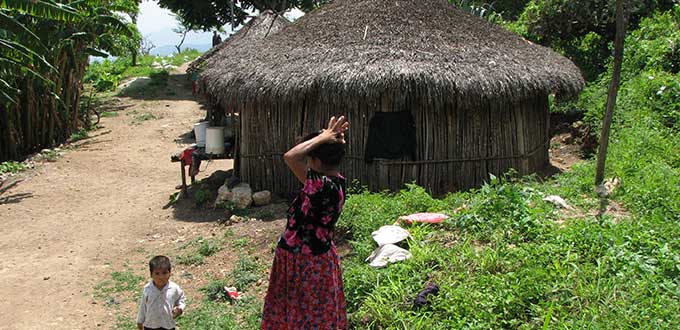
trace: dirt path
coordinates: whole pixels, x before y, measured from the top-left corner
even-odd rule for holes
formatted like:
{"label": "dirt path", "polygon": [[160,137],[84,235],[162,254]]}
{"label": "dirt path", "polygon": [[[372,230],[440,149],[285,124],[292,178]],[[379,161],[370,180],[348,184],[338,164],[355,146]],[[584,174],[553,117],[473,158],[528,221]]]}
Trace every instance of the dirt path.
{"label": "dirt path", "polygon": [[[169,79],[170,99],[145,100],[124,98],[116,105],[123,109],[118,116],[102,119],[103,128],[92,133],[93,137],[79,142],[73,150],[68,150],[55,162],[41,165],[22,182],[3,194],[0,206],[0,255],[0,329],[66,329],[109,328],[113,318],[111,311],[92,299],[92,288],[110,273],[112,265],[129,262],[135,250],[139,252],[132,262],[141,268],[146,255],[161,253],[170,240],[192,232],[206,230],[215,224],[204,222],[200,213],[185,215],[177,222],[173,209],[163,209],[179,180],[178,164],[169,162],[169,156],[190,142],[181,138],[205,113],[191,95],[184,77],[176,75]],[[221,161],[212,164],[212,170],[231,168],[231,162]],[[140,120],[142,114],[152,114],[156,119]]]}

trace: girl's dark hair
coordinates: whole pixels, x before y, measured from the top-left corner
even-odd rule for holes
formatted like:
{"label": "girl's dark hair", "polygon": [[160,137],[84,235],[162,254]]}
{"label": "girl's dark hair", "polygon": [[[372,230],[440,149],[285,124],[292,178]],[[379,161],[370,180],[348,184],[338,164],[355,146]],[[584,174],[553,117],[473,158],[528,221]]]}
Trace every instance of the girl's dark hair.
{"label": "girl's dark hair", "polygon": [[154,257],[149,261],[149,265],[150,273],[152,273],[156,269],[166,269],[171,272],[171,266],[170,259],[165,256],[159,255]]}
{"label": "girl's dark hair", "polygon": [[[341,143],[326,143],[321,145],[320,145],[308,153],[308,156],[316,158],[321,161],[323,165],[334,168],[340,165],[340,163],[345,154],[345,145]],[[308,136],[303,137],[302,142],[307,141],[312,139],[320,134],[320,132],[316,132],[306,135]]]}

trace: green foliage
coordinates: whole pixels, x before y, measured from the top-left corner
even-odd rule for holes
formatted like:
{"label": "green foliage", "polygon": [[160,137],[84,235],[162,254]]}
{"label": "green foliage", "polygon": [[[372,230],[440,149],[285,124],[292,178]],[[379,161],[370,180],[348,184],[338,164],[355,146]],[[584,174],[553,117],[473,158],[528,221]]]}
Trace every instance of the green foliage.
{"label": "green foliage", "polygon": [[151,84],[157,87],[163,87],[167,85],[167,81],[169,74],[168,70],[174,67],[177,67],[198,57],[202,53],[194,49],[185,49],[181,53],[166,57],[160,56],[146,55],[138,57],[136,66],[132,66],[131,57],[121,57],[112,61],[107,59],[100,62],[94,62],[89,65],[83,81],[88,83],[92,83],[95,87],[97,91],[110,91],[115,90],[121,81],[134,77],[149,77],[152,79]]}
{"label": "green foliage", "polygon": [[220,251],[222,248],[221,242],[218,242],[214,240],[206,239],[199,246],[197,250],[198,253],[203,256],[210,256]]}
{"label": "green foliage", "polygon": [[[675,238],[680,229],[670,215],[679,213],[649,199],[636,205],[635,220],[616,223],[606,219],[598,221],[587,216],[566,221],[559,226],[552,206],[542,201],[542,195],[561,194],[573,205],[592,205],[577,202],[592,193],[592,163],[564,174],[555,181],[541,184],[533,181],[495,180],[477,190],[449,195],[443,201],[420,195],[419,188],[411,186],[393,197],[385,194],[365,193],[350,196],[339,224],[353,230],[354,246],[368,245],[368,249],[355,249],[350,257],[343,260],[345,287],[352,328],[368,329],[530,328],[600,328],[614,323],[623,327],[638,327],[646,323],[663,329],[680,321],[680,316],[668,311],[679,307],[677,277],[680,272],[680,243]],[[412,225],[407,227],[415,239],[407,244],[413,258],[381,269],[370,268],[363,260],[375,245],[369,233],[381,225],[391,223],[394,217],[393,208],[400,208],[398,214],[431,210],[446,210],[453,216],[443,225]],[[430,281],[439,285],[440,294],[429,298],[429,305],[417,310],[413,306],[413,298]],[[680,198],[677,192],[658,190],[666,185],[657,181],[644,184],[648,188],[657,187],[649,193],[677,204]],[[640,191],[623,188],[615,195],[627,201],[640,197]],[[624,182],[641,174],[634,170],[623,177]],[[625,161],[617,155],[612,157],[615,163]],[[395,203],[396,196],[401,196],[401,203]]]}
{"label": "green foliage", "polygon": [[116,117],[120,114],[118,112],[112,111],[106,111],[108,112],[103,112],[99,115],[103,118]]}
{"label": "green foliage", "polygon": [[204,264],[205,258],[213,255],[221,250],[223,243],[221,240],[213,239],[207,239],[201,236],[199,236],[182,245],[179,249],[186,249],[190,247],[193,249],[178,257],[178,263],[186,265],[199,265]]}
{"label": "green foliage", "polygon": [[678,73],[680,70],[680,5],[676,5],[673,9],[644,19],[640,23],[640,27],[629,34],[625,41],[624,58],[624,62],[622,66],[622,79],[629,79],[643,71],[665,71],[671,73]]}
{"label": "green foliage", "polygon": [[181,255],[177,257],[178,263],[184,265],[202,265],[204,262],[204,258],[205,257],[200,254],[196,253],[191,253],[187,254]]}
{"label": "green foliage", "polygon": [[26,168],[25,164],[21,162],[13,161],[9,161],[5,162],[1,162],[0,165],[0,174],[10,173],[14,173],[14,174],[25,170]]}
{"label": "green foliage", "polygon": [[88,130],[83,128],[71,134],[70,138],[69,139],[70,142],[74,142],[82,140],[88,138]]}
{"label": "green foliage", "polygon": [[196,205],[201,205],[206,202],[211,198],[212,194],[212,193],[209,189],[201,187],[201,188],[197,190],[192,193],[192,196]]}
{"label": "green foliage", "polygon": [[49,162],[55,162],[60,156],[59,152],[55,150],[51,149],[49,149],[44,151],[40,154],[42,158]]}
{"label": "green foliage", "polygon": [[[140,124],[145,121],[158,119],[158,117],[152,114],[148,113],[143,113],[139,114],[134,114],[133,117],[133,124]],[[201,203],[205,201],[204,199],[203,190],[198,190],[194,196],[194,197],[197,201],[197,203]],[[198,196],[200,197],[196,197],[196,194],[200,195]],[[198,202],[199,198],[202,201]]]}
{"label": "green foliage", "polygon": [[501,23],[503,20],[501,13],[497,11],[493,4],[487,3],[481,3],[477,1],[471,0],[450,0],[448,1],[475,16],[485,19],[491,22],[497,23]]}
{"label": "green foliage", "polygon": [[306,11],[311,10],[327,2],[327,0],[308,0],[262,1],[246,0],[240,1],[234,6],[233,18],[230,3],[225,1],[221,2],[195,1],[171,0],[160,0],[158,5],[179,14],[178,20],[197,29],[201,29],[206,31],[215,28],[219,28],[231,23],[232,18],[236,26],[243,24],[251,11],[255,10],[261,12],[268,9],[272,10],[276,12],[281,12],[288,8],[298,8]]}
{"label": "green foliage", "polygon": [[515,244],[535,240],[548,230],[553,223],[548,208],[531,207],[530,203],[536,205],[542,204],[541,199],[543,195],[528,187],[524,188],[517,184],[503,183],[495,178],[490,184],[486,184],[478,190],[473,192],[470,199],[467,203],[467,207],[455,216],[452,221],[452,226],[477,241],[494,244],[496,242],[502,242],[502,244]]}
{"label": "green foliage", "polygon": [[240,255],[235,268],[229,275],[233,285],[240,291],[245,290],[253,283],[260,279],[261,274],[261,267],[252,256],[248,255]]}
{"label": "green foliage", "polygon": [[[556,0],[532,0],[526,6],[518,21],[512,30],[518,32],[522,32],[525,37],[536,42],[552,47],[571,59],[582,69],[586,80],[591,81],[595,79],[607,68],[606,64],[611,54],[609,47],[614,38],[615,28],[614,1],[600,1],[596,0],[580,1]],[[628,30],[636,29],[641,19],[648,16],[658,10],[667,10],[673,7],[674,0],[656,0],[654,1],[637,1],[628,3],[629,24]]]}
{"label": "green foliage", "polygon": [[205,301],[195,308],[190,308],[187,312],[177,319],[178,328],[187,329],[218,330],[226,330],[259,329],[261,315],[262,305],[261,301],[250,296],[246,296],[233,304],[229,304],[219,301]]}
{"label": "green foliage", "polygon": [[[81,82],[87,63],[88,55],[107,53],[122,55],[119,48],[128,40],[133,40],[138,34],[134,25],[126,24],[122,15],[137,11],[138,2],[129,0],[72,1],[63,2],[37,0],[33,1],[0,1],[0,87],[0,103],[6,118],[0,122],[0,132],[14,132],[0,139],[0,160],[15,159],[32,151],[41,149],[67,140],[71,134],[84,126],[89,126],[89,121],[74,113],[81,110],[80,104],[76,104],[82,93]],[[113,81],[102,81],[96,88],[106,89]]]}
{"label": "green foliage", "polygon": [[144,282],[145,278],[137,275],[129,271],[115,271],[110,274],[111,278],[96,285],[94,289],[94,297],[108,301],[114,300],[121,294],[135,295],[139,293],[140,284]]}

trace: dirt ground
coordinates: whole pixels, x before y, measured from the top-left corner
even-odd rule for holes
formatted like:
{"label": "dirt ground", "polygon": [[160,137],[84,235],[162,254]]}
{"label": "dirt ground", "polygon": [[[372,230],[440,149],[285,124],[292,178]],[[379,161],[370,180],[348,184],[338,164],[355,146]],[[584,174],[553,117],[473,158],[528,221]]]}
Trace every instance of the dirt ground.
{"label": "dirt ground", "polygon": [[[23,181],[4,193],[0,200],[0,329],[109,329],[114,320],[112,310],[93,298],[93,288],[123,264],[141,274],[150,255],[165,254],[179,243],[200,235],[211,236],[225,227],[216,223],[225,214],[219,211],[164,208],[180,180],[178,163],[170,163],[170,156],[192,142],[188,136],[193,124],[206,115],[192,95],[183,74],[170,76],[168,89],[172,91],[169,96],[147,99],[121,98],[106,106],[110,109],[119,110],[119,116],[102,118],[102,128],[91,133],[91,138],[79,141],[63,151],[57,161],[42,163],[23,175]],[[280,221],[249,223],[232,226],[237,236],[247,235],[262,242],[265,251],[282,225]],[[224,272],[229,266],[228,253],[224,253],[212,264],[214,273]],[[207,173],[220,169],[225,170],[232,168],[231,160],[220,160],[209,164]],[[152,114],[156,119],[142,121],[136,118],[143,114]],[[202,283],[196,283],[185,290],[191,292]],[[198,179],[207,175],[201,172]]]}

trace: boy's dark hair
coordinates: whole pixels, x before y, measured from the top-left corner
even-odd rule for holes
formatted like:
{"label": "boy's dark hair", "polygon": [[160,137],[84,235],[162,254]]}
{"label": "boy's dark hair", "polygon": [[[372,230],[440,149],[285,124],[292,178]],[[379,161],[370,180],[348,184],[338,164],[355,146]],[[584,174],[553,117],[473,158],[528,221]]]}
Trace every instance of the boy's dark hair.
{"label": "boy's dark hair", "polygon": [[[339,166],[341,161],[345,154],[345,144],[339,143],[326,143],[316,147],[308,153],[308,156],[316,158],[320,160],[324,166],[335,168]],[[309,134],[302,139],[302,142],[307,141],[312,139],[320,134],[320,132],[315,132]]]}
{"label": "boy's dark hair", "polygon": [[149,265],[150,273],[152,273],[156,269],[166,269],[171,272],[171,265],[170,260],[167,256],[159,255],[154,257],[149,261]]}

